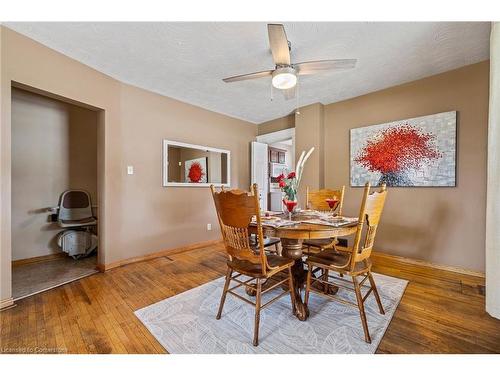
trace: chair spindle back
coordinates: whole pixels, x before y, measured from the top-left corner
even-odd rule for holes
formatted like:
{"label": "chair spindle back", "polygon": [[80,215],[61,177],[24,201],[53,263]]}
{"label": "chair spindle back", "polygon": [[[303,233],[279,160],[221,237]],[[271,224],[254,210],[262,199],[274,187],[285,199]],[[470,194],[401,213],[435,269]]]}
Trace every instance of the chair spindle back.
{"label": "chair spindle back", "polygon": [[345,186],[343,186],[339,189],[323,189],[315,191],[310,191],[309,186],[306,186],[306,208],[315,210],[320,211],[330,211],[330,208],[326,200],[335,196],[336,196],[339,201],[339,203],[336,209],[338,215],[342,215],[343,200],[344,198]]}
{"label": "chair spindle back", "polygon": [[[381,185],[381,190],[370,193],[370,183],[366,183],[358,221],[357,229],[352,250],[351,261],[351,269],[354,269],[356,263],[358,263],[370,257],[373,247],[378,226],[384,206],[387,194],[386,184]],[[363,228],[366,222],[367,227],[365,234],[364,240],[362,243]]]}
{"label": "chair spindle back", "polygon": [[[257,184],[253,184],[251,193],[236,189],[216,191],[212,184],[211,189],[222,234],[226,251],[230,259],[235,259],[261,265],[263,270],[266,270],[267,260],[263,245],[263,236],[259,204]],[[248,228],[254,216],[256,217],[259,248],[258,254],[250,248]]]}

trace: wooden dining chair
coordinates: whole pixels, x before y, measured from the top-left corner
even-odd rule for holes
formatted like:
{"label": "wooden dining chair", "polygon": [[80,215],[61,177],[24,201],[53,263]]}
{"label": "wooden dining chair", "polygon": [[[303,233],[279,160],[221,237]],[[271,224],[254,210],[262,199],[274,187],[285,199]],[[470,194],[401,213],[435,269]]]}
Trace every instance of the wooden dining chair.
{"label": "wooden dining chair", "polygon": [[[338,189],[323,189],[316,191],[310,191],[309,186],[306,186],[306,208],[318,211],[326,211],[330,212],[330,209],[326,200],[335,196],[340,202],[333,212],[340,216],[342,215],[343,201],[344,199],[345,185]],[[308,255],[322,251],[329,248],[334,248],[337,242],[337,238],[327,238],[325,239],[314,239],[303,241],[303,254]]]}
{"label": "wooden dining chair", "polygon": [[[281,255],[281,242],[280,238],[274,237],[268,237],[264,236],[263,241],[263,245],[266,251],[273,254]],[[249,238],[250,243],[250,247],[255,251],[259,251],[260,245],[259,247],[258,236],[255,234],[251,234]]]}
{"label": "wooden dining chair", "polygon": [[[291,268],[294,263],[292,259],[266,253],[264,246],[263,233],[259,206],[257,185],[254,184],[250,193],[239,190],[222,190],[218,193],[211,184],[212,193],[226,251],[228,256],[226,278],[218,312],[216,319],[220,319],[227,293],[231,294],[255,307],[255,320],[253,345],[258,346],[258,339],[260,316],[260,311],[282,297],[289,293],[291,298],[292,312],[295,312],[295,296]],[[258,253],[251,248],[249,240],[249,226],[255,216],[258,241]],[[288,290],[284,291],[264,304],[262,302],[262,295],[279,286],[288,282]],[[234,291],[241,286],[255,293],[255,303]],[[277,280],[274,276],[285,270],[285,277]],[[230,282],[235,282],[237,285],[230,288]],[[242,275],[250,279],[241,280]],[[265,280],[269,281],[269,287],[267,282],[263,290]]]}
{"label": "wooden dining chair", "polygon": [[[340,252],[333,249],[327,250],[307,258],[308,270],[305,297],[305,301],[307,305],[310,292],[321,294],[343,303],[357,307],[359,310],[366,342],[371,343],[364,306],[365,299],[373,292],[381,314],[385,314],[371,271],[371,255],[376,233],[387,194],[386,185],[382,185],[381,191],[370,193],[370,184],[366,183],[354,241],[352,248],[344,248]],[[355,291],[357,304],[341,299],[334,295],[328,294],[329,286],[344,287]],[[346,286],[347,280],[329,274],[329,270],[342,275],[351,276],[353,288]],[[368,288],[364,284],[368,279],[370,286],[365,295],[362,294],[362,287]],[[313,274],[319,270],[323,271],[321,277],[317,277]],[[319,284],[320,288],[312,289],[312,284]],[[331,279],[343,282],[334,284]],[[367,228],[363,233],[365,222]],[[364,277],[359,282],[358,277]],[[363,235],[365,240],[362,242]]]}
{"label": "wooden dining chair", "polygon": [[[281,255],[281,242],[280,238],[274,237],[270,237],[264,236],[264,248],[269,252],[275,254]],[[250,247],[255,250],[253,251],[258,251],[259,247],[258,242],[258,238],[257,234],[251,234],[249,238],[250,240]],[[252,191],[252,184],[250,187],[250,191]]]}

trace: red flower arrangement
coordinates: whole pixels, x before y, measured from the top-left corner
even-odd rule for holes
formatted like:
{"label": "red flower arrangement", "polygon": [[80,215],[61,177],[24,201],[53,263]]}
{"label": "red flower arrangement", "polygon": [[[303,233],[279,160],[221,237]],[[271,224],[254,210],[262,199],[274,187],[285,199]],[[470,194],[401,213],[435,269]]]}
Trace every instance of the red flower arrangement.
{"label": "red flower arrangement", "polygon": [[283,173],[278,176],[277,179],[280,188],[285,194],[283,201],[284,204],[287,208],[289,214],[289,218],[291,218],[292,211],[294,210],[297,204],[297,193],[301,178],[304,166],[307,160],[310,156],[314,150],[314,146],[306,153],[303,151],[298,161],[296,167],[298,172],[292,171],[285,176]]}
{"label": "red flower arrangement", "polygon": [[296,173],[292,171],[286,177],[284,174],[280,174],[277,178],[279,186],[285,194],[285,198],[283,199],[283,203],[286,207],[288,212],[291,214],[297,204],[297,198],[296,198],[298,187],[298,182],[296,177]]}
{"label": "red flower arrangement", "polygon": [[[296,177],[296,173],[294,172],[290,172],[286,177],[286,179],[284,174],[280,174],[277,178],[278,183],[280,188],[284,189],[285,188],[286,188],[288,184],[291,184],[291,180],[292,180]],[[288,182],[285,180],[289,180]]]}

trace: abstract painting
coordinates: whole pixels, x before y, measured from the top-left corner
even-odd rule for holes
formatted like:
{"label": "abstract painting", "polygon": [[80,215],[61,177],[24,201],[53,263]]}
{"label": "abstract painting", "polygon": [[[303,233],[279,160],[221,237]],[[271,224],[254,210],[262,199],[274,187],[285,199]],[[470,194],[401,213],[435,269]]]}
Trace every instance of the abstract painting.
{"label": "abstract painting", "polygon": [[185,165],[185,182],[192,183],[207,183],[208,179],[207,170],[207,157],[198,158],[189,160],[186,160]]}
{"label": "abstract painting", "polygon": [[350,173],[351,187],[362,186],[368,181],[374,186],[378,186],[384,183],[388,186],[417,187],[444,187],[456,186],[456,111],[452,111],[360,128],[351,129],[350,138]]}

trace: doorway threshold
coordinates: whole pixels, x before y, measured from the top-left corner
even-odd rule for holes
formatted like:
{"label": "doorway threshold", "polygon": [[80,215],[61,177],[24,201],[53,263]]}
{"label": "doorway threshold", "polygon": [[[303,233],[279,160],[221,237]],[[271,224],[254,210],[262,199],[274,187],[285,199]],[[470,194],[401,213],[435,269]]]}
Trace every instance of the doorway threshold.
{"label": "doorway threshold", "polygon": [[99,272],[96,268],[97,260],[97,256],[95,255],[90,257],[77,260],[67,257],[47,262],[34,263],[17,266],[12,268],[12,293],[14,301],[18,301],[22,299],[63,285],[83,278]]}

